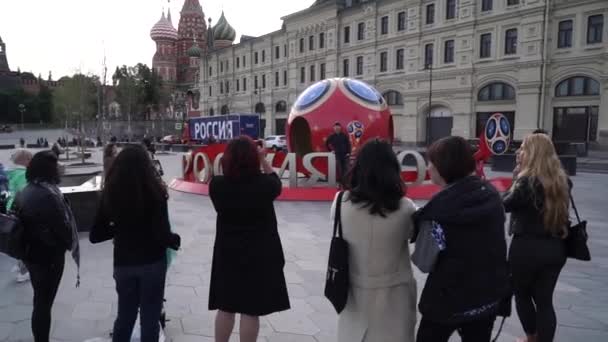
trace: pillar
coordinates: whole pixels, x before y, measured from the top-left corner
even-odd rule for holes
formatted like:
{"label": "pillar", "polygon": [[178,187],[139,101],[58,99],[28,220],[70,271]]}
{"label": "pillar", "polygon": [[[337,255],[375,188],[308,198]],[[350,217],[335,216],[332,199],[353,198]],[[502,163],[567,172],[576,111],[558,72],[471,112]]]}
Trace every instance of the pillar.
{"label": "pillar", "polygon": [[608,78],[605,78],[601,81],[603,84],[600,94],[601,98],[600,99],[599,113],[598,124],[598,143],[604,147],[608,147]]}

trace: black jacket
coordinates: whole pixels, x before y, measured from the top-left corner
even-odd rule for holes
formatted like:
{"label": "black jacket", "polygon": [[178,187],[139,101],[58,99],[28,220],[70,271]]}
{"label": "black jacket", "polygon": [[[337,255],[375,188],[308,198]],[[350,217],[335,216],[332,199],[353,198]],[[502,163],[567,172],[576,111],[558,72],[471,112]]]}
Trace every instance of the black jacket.
{"label": "black jacket", "polygon": [[430,202],[413,216],[417,227],[421,221],[435,221],[443,228],[446,242],[446,249],[440,252],[435,268],[428,276],[419,304],[419,310],[425,318],[435,322],[457,323],[475,320],[482,316],[493,315],[497,313],[501,300],[508,294],[509,288],[505,233],[504,228],[505,216],[500,195],[490,184],[474,176],[470,176],[451,184],[433,197]]}
{"label": "black jacket", "polygon": [[63,199],[59,197],[44,187],[36,183],[29,183],[17,196],[14,209],[22,222],[24,227],[27,244],[26,261],[37,264],[45,264],[51,262],[71,248],[72,244],[72,232],[64,210]]}
{"label": "black jacket", "polygon": [[344,158],[351,153],[351,145],[348,136],[342,132],[338,133],[334,133],[329,136],[326,142],[326,148],[331,151],[335,152],[336,156],[340,158]]}
{"label": "black jacket", "polygon": [[[506,212],[511,213],[510,233],[517,237],[548,238],[552,237],[545,228],[543,216],[544,198],[544,189],[542,184],[537,178],[533,177],[523,176],[516,180],[511,190],[504,195],[503,201]],[[568,180],[570,187],[572,186],[570,180]]]}
{"label": "black jacket", "polygon": [[180,246],[181,241],[180,236],[171,232],[169,222],[167,201],[163,201],[159,208],[154,210],[149,210],[147,215],[142,218],[131,216],[122,215],[122,221],[118,221],[113,213],[109,212],[100,204],[95,221],[89,237],[92,244],[114,239],[114,266],[136,266],[156,263],[166,257],[166,249],[171,248],[177,250]]}

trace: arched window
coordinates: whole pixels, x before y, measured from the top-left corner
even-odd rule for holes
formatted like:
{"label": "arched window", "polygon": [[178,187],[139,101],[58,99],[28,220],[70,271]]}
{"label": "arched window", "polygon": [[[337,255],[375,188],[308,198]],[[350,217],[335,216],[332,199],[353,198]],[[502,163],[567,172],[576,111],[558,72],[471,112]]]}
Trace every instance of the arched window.
{"label": "arched window", "polygon": [[229,109],[227,105],[223,105],[221,108],[221,114],[224,115],[229,114]]}
{"label": "arched window", "polygon": [[215,109],[211,108],[209,110],[209,116],[214,116],[214,110]]}
{"label": "arched window", "polygon": [[260,102],[255,105],[255,112],[258,113],[265,113],[265,108],[264,104]]}
{"label": "arched window", "polygon": [[287,105],[285,101],[278,101],[275,107],[275,111],[278,113],[286,112],[287,110]]}
{"label": "arched window", "polygon": [[576,77],[572,77],[560,82],[556,88],[555,97],[579,96],[595,96],[599,95],[600,89],[599,82],[591,78],[582,76],[578,76]]}
{"label": "arched window", "polygon": [[388,105],[392,106],[395,105],[403,105],[403,97],[401,93],[396,91],[391,90],[384,93],[383,96]]}
{"label": "arched window", "polygon": [[495,82],[497,83],[492,83],[484,87],[479,91],[478,98],[479,101],[498,101],[515,100],[515,91],[513,87],[505,83],[501,82]]}

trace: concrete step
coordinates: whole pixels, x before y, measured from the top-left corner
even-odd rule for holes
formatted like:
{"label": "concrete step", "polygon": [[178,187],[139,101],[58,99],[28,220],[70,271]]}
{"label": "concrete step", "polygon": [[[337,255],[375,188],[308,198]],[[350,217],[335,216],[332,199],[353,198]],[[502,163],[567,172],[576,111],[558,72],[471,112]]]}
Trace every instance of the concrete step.
{"label": "concrete step", "polygon": [[577,172],[597,173],[608,174],[608,164],[606,163],[580,163],[580,161],[577,165]]}

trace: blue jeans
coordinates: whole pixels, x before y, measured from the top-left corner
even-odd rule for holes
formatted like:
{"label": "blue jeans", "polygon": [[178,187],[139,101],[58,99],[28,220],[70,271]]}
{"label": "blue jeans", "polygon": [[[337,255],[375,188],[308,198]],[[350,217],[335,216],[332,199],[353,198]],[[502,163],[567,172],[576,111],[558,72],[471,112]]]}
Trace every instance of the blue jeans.
{"label": "blue jeans", "polygon": [[118,297],[118,314],[114,325],[112,342],[130,342],[139,309],[141,329],[141,342],[158,342],[160,327],[160,320],[164,297],[165,282],[167,269],[167,263],[164,258],[162,261],[154,264],[135,266],[115,266],[114,275]]}

